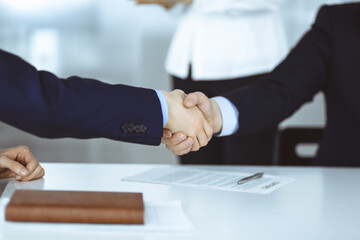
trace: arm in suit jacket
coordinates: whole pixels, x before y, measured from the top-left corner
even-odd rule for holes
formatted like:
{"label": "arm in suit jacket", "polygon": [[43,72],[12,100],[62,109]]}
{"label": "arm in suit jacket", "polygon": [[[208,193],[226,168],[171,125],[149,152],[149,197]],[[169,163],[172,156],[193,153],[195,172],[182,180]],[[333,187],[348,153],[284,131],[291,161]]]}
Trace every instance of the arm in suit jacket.
{"label": "arm in suit jacket", "polygon": [[297,45],[282,63],[275,68],[273,72],[256,84],[230,92],[224,96],[230,100],[237,108],[239,112],[239,119],[238,117],[239,129],[237,134],[246,134],[261,131],[275,126],[281,121],[292,114],[305,102],[312,100],[313,96],[322,89],[326,89],[326,82],[329,75],[329,67],[332,57],[332,50],[329,35],[331,30],[327,7],[323,7],[319,12],[316,21],[309,32],[307,32]]}
{"label": "arm in suit jacket", "polygon": [[50,72],[38,71],[32,66],[15,55],[0,50],[0,120],[25,131],[41,137],[52,138],[68,137],[85,139],[102,137],[117,140],[153,145],[158,145],[162,136],[163,126],[163,117],[160,103],[155,90],[132,87],[123,85],[114,85],[106,84],[96,80],[74,77],[66,79],[60,79]]}
{"label": "arm in suit jacket", "polygon": [[337,5],[325,6],[321,8],[311,30],[307,32],[297,45],[280,65],[262,81],[253,86],[237,90],[225,95],[235,105],[239,112],[238,122],[239,126],[238,134],[244,134],[259,131],[274,126],[297,110],[303,103],[310,101],[317,92],[324,91],[326,103],[326,125],[314,165],[341,166],[359,166],[360,153],[358,149],[360,145],[360,60],[360,2]]}

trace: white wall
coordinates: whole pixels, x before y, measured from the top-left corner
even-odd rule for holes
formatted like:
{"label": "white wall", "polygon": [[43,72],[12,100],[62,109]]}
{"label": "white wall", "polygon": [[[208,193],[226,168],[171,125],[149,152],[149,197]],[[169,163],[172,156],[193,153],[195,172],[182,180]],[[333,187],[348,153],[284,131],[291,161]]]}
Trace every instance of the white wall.
{"label": "white wall", "polygon": [[[111,83],[119,83],[159,89],[170,90],[170,82],[163,67],[166,54],[172,35],[180,16],[167,13],[163,8],[156,6],[135,6],[134,1],[124,0],[61,0],[0,0],[0,48],[7,50],[19,55],[33,64],[38,68],[52,71],[63,78],[72,75],[95,78]],[[22,132],[4,124],[0,123],[0,148],[23,144],[29,145],[37,158],[41,161],[94,162],[117,162],[176,163],[176,158],[163,147],[150,147],[101,139],[89,140],[77,140],[71,139],[53,140],[41,139]],[[282,12],[286,26],[289,43],[292,47],[314,19],[315,14],[319,6],[324,2],[332,3],[344,1],[290,0],[285,3]],[[282,125],[323,125],[325,121],[322,98],[318,96],[313,104],[308,105]]]}

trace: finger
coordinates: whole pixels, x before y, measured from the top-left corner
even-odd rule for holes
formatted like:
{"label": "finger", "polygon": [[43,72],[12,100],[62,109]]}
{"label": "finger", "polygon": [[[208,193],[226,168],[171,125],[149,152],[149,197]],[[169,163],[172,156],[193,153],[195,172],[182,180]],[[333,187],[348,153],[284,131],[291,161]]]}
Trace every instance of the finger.
{"label": "finger", "polygon": [[27,146],[19,146],[17,147],[16,147],[8,149],[7,150],[4,154],[6,154],[10,159],[15,160],[19,162],[25,166],[30,162],[34,160],[37,161],[32,154]]}
{"label": "finger", "polygon": [[191,93],[186,96],[184,100],[184,106],[188,108],[189,108],[193,107],[197,105],[199,101],[198,96],[199,95],[198,92],[194,92],[196,93]]}
{"label": "finger", "polygon": [[200,105],[207,104],[209,101],[209,99],[204,93],[200,92],[195,92],[187,95],[184,100],[184,105],[189,108],[190,107],[192,107],[196,105],[198,106]]}
{"label": "finger", "polygon": [[185,151],[190,148],[190,151],[193,144],[193,138],[189,137],[185,140],[187,141],[182,141],[182,142],[176,145],[171,145],[167,144],[166,147],[174,153],[178,155],[180,155],[177,153]]}
{"label": "finger", "polygon": [[200,145],[197,138],[195,139],[194,140],[194,141],[191,151],[198,151],[200,149]]}
{"label": "finger", "polygon": [[1,156],[0,157],[0,168],[3,168],[8,169],[17,174],[23,176],[25,176],[29,174],[29,172],[23,165],[18,162],[14,160],[9,159],[7,156],[3,155]]}
{"label": "finger", "polygon": [[0,179],[15,177],[16,175],[17,174],[12,171],[8,169],[6,169],[0,172]]}
{"label": "finger", "polygon": [[[19,146],[15,149],[18,151],[17,160],[21,161],[25,164],[26,168],[29,172],[29,174],[22,178],[26,178],[29,176],[33,175],[33,174],[39,166],[42,170],[42,168],[37,160],[32,154],[27,146]],[[33,177],[30,179],[34,179]]]}
{"label": "finger", "polygon": [[177,145],[183,141],[187,138],[186,134],[182,132],[178,132],[178,133],[173,134],[171,138],[167,139],[169,138],[162,138],[162,143],[167,144],[165,145],[170,145],[174,146]]}
{"label": "finger", "polygon": [[184,104],[185,106],[189,108],[190,107],[197,106],[202,112],[203,113],[206,120],[209,121],[214,117],[213,114],[212,105],[210,100],[206,95],[201,92],[193,92],[195,93],[191,93],[185,97]]}
{"label": "finger", "polygon": [[43,177],[45,174],[45,172],[43,168],[39,165],[32,174],[26,177],[16,176],[16,180],[21,181],[28,181],[37,179]]}
{"label": "finger", "polygon": [[171,131],[167,129],[163,129],[163,137],[161,138],[161,142],[162,144],[166,144],[168,139],[171,139],[172,137],[172,133]]}
{"label": "finger", "polygon": [[179,156],[184,155],[190,152],[192,148],[191,146],[186,149],[182,151],[177,152],[173,152],[174,154],[179,155]]}
{"label": "finger", "polygon": [[208,141],[210,141],[213,135],[213,130],[211,126],[207,123],[205,123],[204,126],[204,130],[207,137]]}
{"label": "finger", "polygon": [[40,166],[39,162],[34,158],[32,159],[29,161],[30,160],[25,160],[27,161],[26,168],[29,172],[29,174],[24,177],[27,177],[33,174],[36,169]]}
{"label": "finger", "polygon": [[171,138],[172,136],[172,132],[171,131],[167,129],[163,129],[163,138]]}
{"label": "finger", "polygon": [[172,91],[172,92],[181,96],[185,97],[186,95],[184,91],[180,89],[176,89]]}
{"label": "finger", "polygon": [[208,141],[208,140],[207,136],[204,131],[201,131],[197,136],[198,141],[200,145],[200,147],[203,147],[207,145]]}
{"label": "finger", "polygon": [[37,179],[43,177],[45,174],[45,172],[43,168],[39,165],[38,166],[31,175],[25,177],[17,176],[16,175],[16,180],[23,181],[28,181]]}

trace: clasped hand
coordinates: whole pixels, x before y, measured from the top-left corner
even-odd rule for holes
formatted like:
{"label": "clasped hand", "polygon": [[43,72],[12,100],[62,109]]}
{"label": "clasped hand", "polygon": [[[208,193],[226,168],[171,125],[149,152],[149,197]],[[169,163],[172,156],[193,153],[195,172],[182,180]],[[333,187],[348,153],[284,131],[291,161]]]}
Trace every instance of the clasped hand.
{"label": "clasped hand", "polygon": [[220,110],[216,102],[207,98],[207,96],[200,92],[197,92],[186,95],[182,90],[175,90],[171,92],[163,92],[168,102],[169,116],[168,121],[164,127],[164,131],[162,139],[162,143],[165,144],[168,149],[177,155],[181,155],[186,154],[191,151],[198,151],[201,147],[206,146],[214,133],[220,133],[222,126],[222,119]]}
{"label": "clasped hand", "polygon": [[27,146],[20,146],[16,147],[2,150],[0,150],[0,178],[6,178],[15,177],[16,180],[21,181],[27,181],[37,179],[43,177],[45,173],[44,169],[40,165],[39,163],[34,157]]}

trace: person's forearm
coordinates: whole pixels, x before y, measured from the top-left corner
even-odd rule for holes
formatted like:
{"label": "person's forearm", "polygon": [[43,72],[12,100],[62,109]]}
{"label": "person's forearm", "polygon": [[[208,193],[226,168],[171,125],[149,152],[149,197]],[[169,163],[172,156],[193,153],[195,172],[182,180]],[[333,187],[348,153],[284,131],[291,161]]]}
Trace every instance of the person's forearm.
{"label": "person's forearm", "polygon": [[0,50],[0,84],[0,120],[25,131],[41,137],[54,138],[70,137],[77,138],[96,138],[100,137],[124,141],[155,145],[160,144],[163,128],[162,112],[156,92],[150,89],[139,88],[123,85],[112,85],[95,80],[76,77],[71,77],[67,79],[60,79],[50,72],[38,71],[32,66],[18,57]]}
{"label": "person's forearm", "polygon": [[238,120],[239,128],[236,134],[250,134],[266,130],[276,126],[283,120],[291,115],[304,103],[312,100],[313,96],[321,90],[325,88],[328,75],[331,68],[333,53],[331,42],[329,38],[332,34],[330,25],[331,21],[328,7],[322,7],[316,21],[311,30],[306,33],[281,64],[276,67],[271,73],[255,84],[223,94],[235,105],[239,112],[239,116]]}

